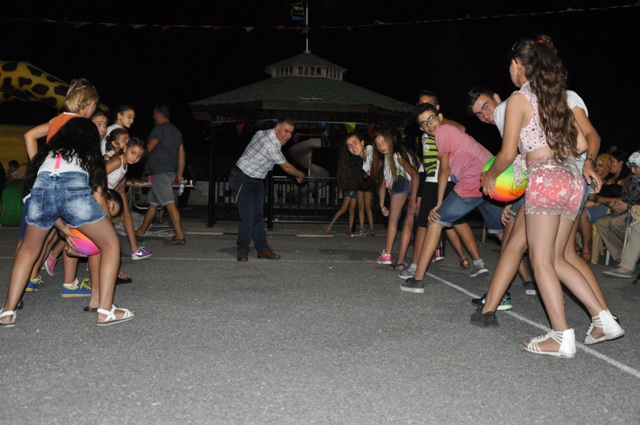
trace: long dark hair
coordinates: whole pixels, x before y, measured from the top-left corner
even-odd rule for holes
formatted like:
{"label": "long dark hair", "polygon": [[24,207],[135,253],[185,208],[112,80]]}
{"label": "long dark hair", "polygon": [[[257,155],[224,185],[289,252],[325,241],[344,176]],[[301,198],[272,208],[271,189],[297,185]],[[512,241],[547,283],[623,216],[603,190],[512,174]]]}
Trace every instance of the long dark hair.
{"label": "long dark hair", "polygon": [[544,34],[521,39],[512,48],[511,57],[521,63],[525,70],[525,75],[538,102],[538,111],[541,124],[547,139],[547,143],[557,159],[563,160],[568,156],[577,156],[577,129],[574,124],[575,119],[567,102],[566,87],[568,73],[563,63],[560,59],[550,37]]}
{"label": "long dark hair", "polygon": [[[412,166],[417,172],[422,161],[414,152],[409,150],[400,144],[389,128],[384,127],[375,130],[373,137],[374,141],[379,136],[383,137],[386,142],[389,149],[387,153],[389,166],[394,183],[396,182],[396,169],[393,157],[397,152],[411,168]],[[374,146],[374,154],[371,175],[373,177],[377,187],[384,181],[383,172],[384,174],[385,160],[384,155],[379,152]]]}
{"label": "long dark hair", "polygon": [[[623,163],[620,173],[617,178],[617,181],[623,180],[631,174],[631,171],[627,165],[627,161],[629,156],[626,152],[622,151],[616,151],[609,154],[611,158],[609,163],[611,163],[611,159],[614,159],[619,162]],[[608,173],[603,180],[603,183],[614,176],[614,173]]]}
{"label": "long dark hair", "polygon": [[61,154],[63,159],[69,162],[74,161],[89,175],[89,183],[94,191],[101,187],[105,193],[107,189],[106,167],[100,151],[100,137],[96,126],[87,118],[72,118],[59,130],[29,164],[25,184],[25,192],[29,192],[35,182],[39,168],[51,153]]}

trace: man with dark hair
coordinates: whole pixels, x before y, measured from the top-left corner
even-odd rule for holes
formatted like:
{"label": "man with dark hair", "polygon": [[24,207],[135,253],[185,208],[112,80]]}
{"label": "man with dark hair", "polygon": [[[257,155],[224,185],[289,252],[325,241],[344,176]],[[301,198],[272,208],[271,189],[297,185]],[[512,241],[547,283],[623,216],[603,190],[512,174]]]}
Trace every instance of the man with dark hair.
{"label": "man with dark hair", "polygon": [[305,174],[289,163],[281,152],[282,146],[286,144],[292,136],[295,124],[292,120],[287,118],[279,120],[273,129],[257,131],[242,155],[232,169],[230,175],[229,184],[234,200],[239,210],[240,222],[237,240],[237,260],[241,262],[248,261],[249,245],[252,239],[257,252],[257,258],[274,259],[279,259],[280,255],[274,253],[268,244],[264,221],[265,179],[267,175],[277,163],[286,173],[296,177],[298,184],[304,180]]}
{"label": "man with dark hair", "polygon": [[149,205],[142,224],[136,231],[136,237],[141,239],[149,226],[156,216],[157,210],[159,206],[166,208],[172,225],[175,232],[175,236],[164,241],[164,245],[183,245],[187,242],[182,231],[180,214],[176,205],[172,186],[175,181],[182,182],[185,163],[185,154],[182,134],[178,128],[170,122],[171,111],[169,106],[165,104],[155,106],[153,116],[155,125],[147,141],[147,152],[148,156],[145,165],[145,171],[150,175],[152,185],[149,195]]}

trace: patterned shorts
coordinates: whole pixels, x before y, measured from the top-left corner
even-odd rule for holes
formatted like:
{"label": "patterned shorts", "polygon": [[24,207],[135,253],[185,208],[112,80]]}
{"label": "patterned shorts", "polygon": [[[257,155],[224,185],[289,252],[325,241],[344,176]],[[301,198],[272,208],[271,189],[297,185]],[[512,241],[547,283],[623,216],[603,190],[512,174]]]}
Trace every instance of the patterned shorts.
{"label": "patterned shorts", "polygon": [[561,215],[561,217],[575,220],[580,209],[585,189],[583,177],[577,167],[570,160],[566,162],[559,162],[550,156],[533,161],[527,165],[527,185],[525,197],[525,214]]}

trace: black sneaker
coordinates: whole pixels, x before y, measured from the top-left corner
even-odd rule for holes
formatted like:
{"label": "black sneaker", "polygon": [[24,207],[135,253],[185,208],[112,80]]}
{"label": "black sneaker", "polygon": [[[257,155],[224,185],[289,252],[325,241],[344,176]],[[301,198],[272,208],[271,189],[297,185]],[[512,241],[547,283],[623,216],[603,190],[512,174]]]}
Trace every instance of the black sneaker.
{"label": "black sneaker", "polygon": [[[506,292],[501,301],[497,309],[499,311],[503,311],[512,310],[512,306],[510,293]],[[486,293],[480,298],[475,298],[471,301],[474,306],[482,308],[484,305],[487,294]]]}
{"label": "black sneaker", "polygon": [[525,290],[525,294],[527,295],[536,296],[537,294],[537,286],[535,281],[527,281],[522,283]]}
{"label": "black sneaker", "polygon": [[499,325],[496,317],[494,312],[488,312],[483,314],[480,307],[471,317],[470,323],[476,326],[484,328],[493,327],[498,327]]}
{"label": "black sneaker", "polygon": [[401,286],[401,290],[406,292],[419,293],[424,293],[424,285],[422,280],[418,281],[413,278],[408,278]]}

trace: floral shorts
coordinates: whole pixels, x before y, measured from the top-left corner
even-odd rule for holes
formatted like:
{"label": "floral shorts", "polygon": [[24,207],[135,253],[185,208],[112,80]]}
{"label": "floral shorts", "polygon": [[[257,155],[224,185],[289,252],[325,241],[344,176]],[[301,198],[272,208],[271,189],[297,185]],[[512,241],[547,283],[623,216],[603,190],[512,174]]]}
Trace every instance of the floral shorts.
{"label": "floral shorts", "polygon": [[561,215],[561,217],[575,220],[581,207],[585,188],[583,178],[578,168],[571,163],[559,162],[551,157],[531,161],[527,167],[527,185],[525,197],[525,214]]}

